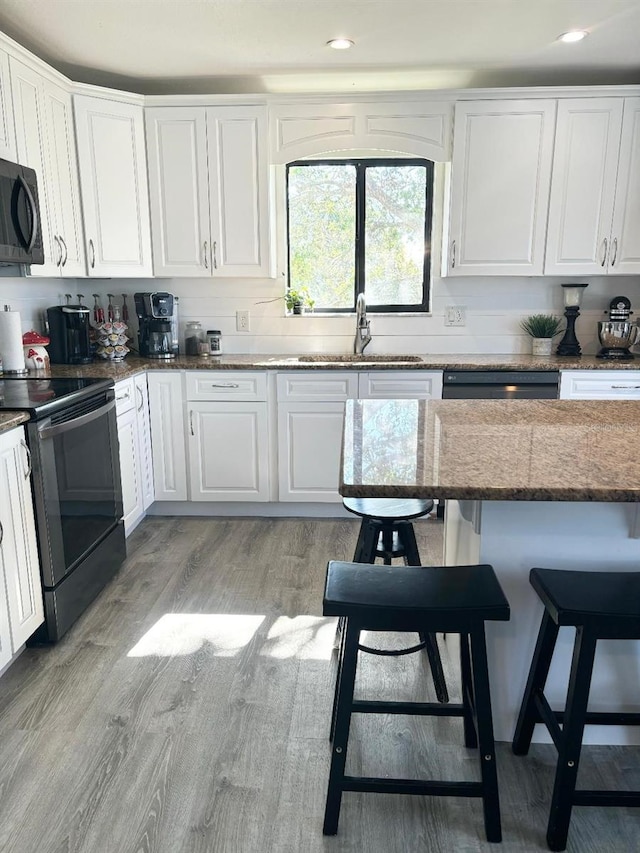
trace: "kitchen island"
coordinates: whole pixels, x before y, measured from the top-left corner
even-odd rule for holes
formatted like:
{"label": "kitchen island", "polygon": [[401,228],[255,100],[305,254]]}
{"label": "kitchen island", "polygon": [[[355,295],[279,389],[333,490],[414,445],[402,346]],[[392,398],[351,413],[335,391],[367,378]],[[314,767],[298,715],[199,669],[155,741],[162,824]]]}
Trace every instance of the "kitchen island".
{"label": "kitchen island", "polygon": [[[531,567],[594,570],[640,571],[640,526],[637,513],[640,503],[640,402],[535,401],[465,401],[364,400],[347,402],[340,492],[345,496],[445,498],[446,502],[444,565],[492,563],[511,605],[511,622],[486,626],[496,739],[511,741],[543,607],[527,581]],[[593,676],[590,709],[640,710],[640,643],[609,641],[599,644]],[[565,697],[574,631],[562,628],[546,691],[553,706],[560,707]],[[637,729],[587,726],[584,743],[638,743]],[[549,740],[545,728],[538,725],[534,739]]]}

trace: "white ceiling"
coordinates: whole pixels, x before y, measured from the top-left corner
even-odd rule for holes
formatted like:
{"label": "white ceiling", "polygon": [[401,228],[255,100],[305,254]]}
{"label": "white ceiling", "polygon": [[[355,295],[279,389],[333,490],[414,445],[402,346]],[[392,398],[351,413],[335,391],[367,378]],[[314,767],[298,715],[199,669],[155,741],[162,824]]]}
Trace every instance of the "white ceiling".
{"label": "white ceiling", "polygon": [[[541,85],[583,85],[640,83],[640,0],[0,0],[0,29],[75,80],[129,89],[147,94],[182,93],[235,93],[399,90],[462,87]],[[589,30],[590,36],[579,44],[563,45],[555,40],[561,32],[577,28]],[[325,46],[327,39],[343,35],[357,42],[351,51],[334,51]]]}

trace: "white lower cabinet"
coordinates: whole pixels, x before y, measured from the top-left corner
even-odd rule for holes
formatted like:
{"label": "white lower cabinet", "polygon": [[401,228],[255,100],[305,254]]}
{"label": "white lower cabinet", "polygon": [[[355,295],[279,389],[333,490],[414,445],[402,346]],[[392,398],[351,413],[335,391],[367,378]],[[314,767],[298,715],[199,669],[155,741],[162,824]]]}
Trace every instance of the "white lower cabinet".
{"label": "white lower cabinet", "polygon": [[147,375],[152,446],[154,488],[156,501],[187,501],[187,479],[182,371],[151,371]]}
{"label": "white lower cabinet", "polygon": [[44,614],[35,525],[30,479],[30,459],[24,436],[24,430],[20,428],[0,434],[0,668],[6,665],[17,651],[44,621]]}
{"label": "white lower cabinet", "polygon": [[640,371],[628,370],[576,370],[576,371],[561,371],[559,399],[567,400],[640,400]]}
{"label": "white lower cabinet", "polygon": [[208,371],[187,374],[186,381],[190,499],[194,501],[268,501],[270,497],[269,480],[269,436],[266,373],[237,373]]}
{"label": "white lower cabinet", "polygon": [[354,372],[313,372],[280,373],[277,377],[278,434],[278,473],[280,501],[317,502],[339,502],[341,498],[338,492],[340,473],[341,446],[345,400],[358,397],[358,374]]}
{"label": "white lower cabinet", "polygon": [[123,502],[123,515],[125,536],[131,532],[144,516],[145,511],[153,500],[153,468],[151,456],[151,442],[146,377],[143,375],[116,383],[116,396],[117,418]]}

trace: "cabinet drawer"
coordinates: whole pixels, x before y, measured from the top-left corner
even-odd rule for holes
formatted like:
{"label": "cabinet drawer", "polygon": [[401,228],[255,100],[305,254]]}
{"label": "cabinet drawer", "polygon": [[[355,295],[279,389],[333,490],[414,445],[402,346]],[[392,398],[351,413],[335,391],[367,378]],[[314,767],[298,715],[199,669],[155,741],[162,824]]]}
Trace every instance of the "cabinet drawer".
{"label": "cabinet drawer", "polygon": [[115,386],[116,412],[118,416],[123,414],[134,408],[135,404],[135,392],[134,379],[130,378],[116,383]]}
{"label": "cabinet drawer", "polygon": [[383,399],[403,399],[407,398],[420,399],[440,399],[442,395],[442,371],[419,371],[374,371],[360,373],[359,378],[358,396],[362,399],[378,398]]}
{"label": "cabinet drawer", "polygon": [[358,398],[358,372],[315,372],[280,373],[277,377],[277,401],[342,401]]}
{"label": "cabinet drawer", "polygon": [[232,400],[245,401],[263,401],[267,399],[267,373],[216,371],[194,371],[186,373],[186,381],[187,401],[208,401],[213,400],[228,401]]}
{"label": "cabinet drawer", "polygon": [[561,371],[560,399],[589,400],[617,400],[640,400],[640,371],[615,370],[613,371]]}

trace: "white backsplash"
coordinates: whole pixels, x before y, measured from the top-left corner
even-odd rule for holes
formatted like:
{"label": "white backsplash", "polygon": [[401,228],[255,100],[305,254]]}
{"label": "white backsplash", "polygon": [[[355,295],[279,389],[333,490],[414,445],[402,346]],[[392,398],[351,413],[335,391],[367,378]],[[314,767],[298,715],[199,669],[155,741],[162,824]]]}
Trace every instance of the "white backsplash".
{"label": "white backsplash", "polygon": [[[355,325],[353,315],[344,317],[313,315],[287,318],[281,297],[284,287],[281,280],[177,279],[60,280],[56,279],[0,277],[0,306],[7,303],[21,314],[23,330],[42,327],[42,312],[47,306],[64,303],[64,293],[85,293],[85,304],[93,306],[92,293],[100,293],[106,307],[106,294],[113,291],[117,305],[122,303],[122,292],[128,293],[130,313],[133,317],[133,293],[138,290],[168,290],[179,297],[181,331],[188,320],[201,320],[204,329],[221,329],[223,337],[223,351],[229,353],[340,352],[351,351]],[[562,313],[562,290],[559,283],[572,279],[528,278],[436,278],[433,283],[432,311],[431,315],[370,315],[372,338],[368,353],[524,353],[530,351],[530,339],[519,330],[519,320],[531,313]],[[604,318],[604,310],[615,295],[628,295],[636,313],[640,315],[640,277],[623,276],[574,279],[589,282],[576,330],[584,353],[597,353],[597,322]],[[444,322],[446,305],[466,306],[466,323],[465,327],[445,327]],[[250,311],[250,332],[236,332],[235,313],[239,308]]]}

